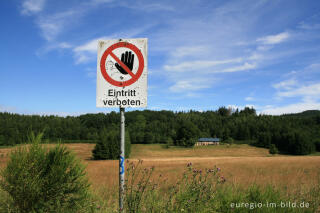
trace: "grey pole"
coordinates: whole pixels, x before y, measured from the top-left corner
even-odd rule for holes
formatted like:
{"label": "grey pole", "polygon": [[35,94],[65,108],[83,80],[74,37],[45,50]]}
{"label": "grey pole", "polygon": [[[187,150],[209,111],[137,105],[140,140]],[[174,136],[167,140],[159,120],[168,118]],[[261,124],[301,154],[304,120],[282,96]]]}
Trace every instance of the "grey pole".
{"label": "grey pole", "polygon": [[124,191],[125,172],[125,115],[124,117],[125,108],[121,107],[120,108],[121,123],[120,126],[120,150],[119,169],[119,211],[122,212],[123,210]]}

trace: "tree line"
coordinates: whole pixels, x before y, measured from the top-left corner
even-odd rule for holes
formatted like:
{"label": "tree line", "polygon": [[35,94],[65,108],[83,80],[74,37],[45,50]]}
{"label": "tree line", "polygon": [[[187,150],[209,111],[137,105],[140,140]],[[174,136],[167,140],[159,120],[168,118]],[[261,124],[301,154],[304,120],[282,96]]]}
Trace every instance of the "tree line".
{"label": "tree line", "polygon": [[[242,110],[232,110],[221,106],[218,110],[201,112],[191,110],[187,112],[159,111],[143,110],[145,111],[134,111],[126,112],[126,124],[127,138],[129,138],[132,144],[146,144],[161,143],[170,145],[185,146],[193,146],[196,141],[199,137],[217,137],[226,142],[246,143],[257,146],[269,148],[274,145],[280,152],[284,153],[301,155],[308,154],[320,149],[320,111],[316,110],[295,114],[291,114],[278,116],[264,115],[257,115],[255,109],[247,107]],[[86,114],[78,116],[71,116],[63,117],[55,116],[23,115],[4,112],[0,112],[0,145],[4,145],[9,146],[24,143],[30,131],[39,132],[44,132],[44,140],[48,142],[56,142],[60,141],[66,143],[77,142],[96,143],[104,138],[111,137],[116,141],[118,136],[120,121],[120,114],[115,112],[108,113]],[[114,145],[111,152],[118,145]]]}

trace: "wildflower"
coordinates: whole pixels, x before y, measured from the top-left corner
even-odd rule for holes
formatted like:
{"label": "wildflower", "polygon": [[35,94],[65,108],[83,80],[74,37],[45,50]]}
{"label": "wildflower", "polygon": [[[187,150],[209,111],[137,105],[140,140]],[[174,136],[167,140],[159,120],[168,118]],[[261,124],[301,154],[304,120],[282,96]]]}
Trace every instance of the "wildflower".
{"label": "wildflower", "polygon": [[222,177],[221,175],[220,180],[221,184],[222,183],[226,182],[226,180],[223,175]]}
{"label": "wildflower", "polygon": [[190,161],[187,165],[187,167],[191,167],[192,165],[192,163]]}
{"label": "wildflower", "polygon": [[218,166],[217,171],[221,171],[221,170]]}

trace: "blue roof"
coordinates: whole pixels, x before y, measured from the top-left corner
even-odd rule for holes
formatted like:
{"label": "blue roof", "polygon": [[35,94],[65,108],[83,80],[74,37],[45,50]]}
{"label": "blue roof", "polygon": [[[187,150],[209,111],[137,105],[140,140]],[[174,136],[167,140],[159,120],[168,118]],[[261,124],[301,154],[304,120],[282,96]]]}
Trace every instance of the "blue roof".
{"label": "blue roof", "polygon": [[202,142],[218,142],[221,140],[218,138],[199,138],[199,140],[197,141]]}

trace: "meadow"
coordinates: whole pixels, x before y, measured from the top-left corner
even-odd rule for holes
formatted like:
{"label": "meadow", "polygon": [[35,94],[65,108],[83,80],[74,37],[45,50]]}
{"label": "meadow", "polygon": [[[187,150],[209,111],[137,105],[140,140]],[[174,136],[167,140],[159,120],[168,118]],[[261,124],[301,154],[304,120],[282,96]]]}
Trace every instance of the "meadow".
{"label": "meadow", "polygon": [[[221,174],[225,180],[225,187],[244,190],[256,185],[262,188],[271,186],[280,191],[284,197],[297,200],[306,199],[310,196],[310,192],[318,187],[320,182],[320,156],[299,156],[277,155],[270,155],[267,149],[254,147],[244,144],[239,145],[235,144],[231,145],[207,146],[190,148],[172,147],[168,148],[160,144],[142,145],[132,145],[132,151],[130,159],[127,161],[126,166],[131,162],[137,163],[140,158],[141,166],[147,168],[154,167],[150,180],[156,182],[165,190],[175,185],[186,169],[189,163],[200,171],[207,169],[219,168]],[[86,168],[91,184],[91,188],[99,201],[98,208],[112,211],[117,209],[118,183],[118,160],[109,160],[93,161],[91,152],[95,144],[66,144],[82,161],[88,167]],[[0,151],[0,167],[4,167],[8,158],[8,154],[12,148],[2,148]]]}

